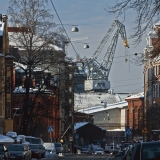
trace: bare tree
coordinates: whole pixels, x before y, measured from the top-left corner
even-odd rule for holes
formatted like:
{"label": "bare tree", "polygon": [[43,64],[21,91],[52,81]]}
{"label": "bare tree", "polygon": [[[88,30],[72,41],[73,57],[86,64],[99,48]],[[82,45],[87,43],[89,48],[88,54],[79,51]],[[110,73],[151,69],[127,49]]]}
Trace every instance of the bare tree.
{"label": "bare tree", "polygon": [[[19,55],[16,61],[17,61],[16,65],[23,70],[25,82],[24,80],[24,86],[26,90],[24,99],[23,110],[23,118],[22,122],[23,130],[23,134],[28,134],[32,133],[31,129],[34,128],[32,124],[35,118],[40,116],[37,110],[37,103],[36,99],[45,92],[46,89],[49,89],[45,82],[54,77],[58,73],[57,68],[64,69],[60,65],[64,63],[64,57],[65,55],[62,49],[57,47],[62,45],[65,38],[62,34],[63,30],[60,28],[56,29],[53,20],[53,16],[46,7],[47,0],[10,0],[8,12],[11,17],[11,25],[18,26],[20,31],[10,34],[10,41],[11,47],[19,48]],[[32,86],[32,81],[35,76],[35,70],[41,69],[40,76],[36,79],[39,83],[39,86],[36,86],[37,90],[31,104],[29,104],[30,93],[30,89]],[[50,76],[47,75],[46,72],[51,72]]]}
{"label": "bare tree", "polygon": [[146,31],[148,27],[152,28],[155,23],[159,21],[160,9],[160,1],[158,0],[121,0],[117,0],[115,5],[111,6],[113,7],[108,7],[107,10],[109,13],[114,14],[118,17],[123,16],[124,20],[127,15],[128,15],[129,11],[127,10],[132,10],[133,12],[132,16],[133,15],[135,15],[135,25],[133,29],[134,33],[130,37],[135,39],[135,44],[139,44],[142,40],[142,37],[143,35]]}

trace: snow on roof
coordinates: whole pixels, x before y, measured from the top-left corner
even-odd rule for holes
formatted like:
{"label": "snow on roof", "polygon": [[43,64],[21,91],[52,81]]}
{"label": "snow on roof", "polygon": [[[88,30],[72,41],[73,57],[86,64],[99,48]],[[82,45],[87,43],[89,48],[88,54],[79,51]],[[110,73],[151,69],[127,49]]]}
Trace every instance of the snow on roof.
{"label": "snow on roof", "polygon": [[128,96],[129,97],[125,98],[125,100],[130,99],[139,98],[143,98],[144,96],[144,92],[140,92],[140,93]]}
{"label": "snow on roof", "polygon": [[105,109],[104,106],[98,106],[84,109],[78,110],[78,112],[82,112],[85,113],[90,114],[102,111],[107,110],[119,108],[125,108],[129,105],[128,104],[126,101],[122,101],[117,103],[111,104],[107,104],[107,106]]}
{"label": "snow on roof", "polygon": [[[9,41],[9,45],[12,46],[18,47],[19,50],[25,50],[25,48],[18,42],[19,41],[15,42],[12,40],[13,32],[8,32],[8,35],[10,40]],[[32,45],[36,48],[40,46],[43,46],[45,43],[46,42],[39,37],[35,35],[33,37],[33,44]],[[63,49],[59,47],[58,46],[53,44],[51,44],[47,45],[57,51],[63,51]],[[14,33],[14,37],[16,40],[16,35],[18,40],[18,36],[19,37],[21,33]],[[22,40],[23,42],[23,39]]]}
{"label": "snow on roof", "polygon": [[0,22],[0,36],[2,36],[4,31],[4,23],[2,22]]}
{"label": "snow on roof", "polygon": [[27,69],[27,65],[23,65],[22,63],[12,62],[14,63],[17,70],[17,71],[24,72],[23,70],[24,68],[24,70]]}
{"label": "snow on roof", "polygon": [[124,131],[126,130],[122,129],[117,128],[118,129],[108,130],[106,131]]}
{"label": "snow on roof", "polygon": [[12,142],[13,144],[14,140],[8,136],[5,136],[0,134],[0,143],[4,142],[2,143],[7,142]]}
{"label": "snow on roof", "polygon": [[[23,65],[22,63],[13,62],[15,65],[16,71],[22,73],[23,73],[26,68],[27,70],[27,65]],[[47,70],[49,69],[43,70],[42,68],[36,67],[33,69],[34,72],[43,71],[46,73],[50,73],[52,71]]]}
{"label": "snow on roof", "polygon": [[74,130],[76,130],[81,127],[89,123],[90,122],[77,122],[79,123],[75,123],[74,128]]}
{"label": "snow on roof", "polygon": [[97,93],[79,93],[81,94],[75,93],[74,96],[75,106],[75,110],[83,109],[88,108],[100,106],[104,105],[100,102],[105,101],[108,103],[106,104],[112,104],[120,102],[124,100],[129,94],[125,94],[125,96],[124,96],[120,94],[115,94],[103,93],[99,93],[95,92]]}

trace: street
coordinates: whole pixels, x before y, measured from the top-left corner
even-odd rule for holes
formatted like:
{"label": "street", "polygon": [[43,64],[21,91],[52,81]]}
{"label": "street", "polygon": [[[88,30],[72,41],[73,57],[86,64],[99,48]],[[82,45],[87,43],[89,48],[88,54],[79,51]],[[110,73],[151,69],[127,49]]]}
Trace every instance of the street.
{"label": "street", "polygon": [[110,154],[98,155],[84,154],[74,154],[70,155],[66,155],[61,157],[54,158],[56,157],[50,158],[45,158],[42,160],[54,160],[52,159],[57,160],[62,160],[69,159],[76,160],[74,159],[79,160],[90,160],[88,159],[96,160],[100,160],[98,159],[105,160],[117,160],[113,157],[115,156],[111,156],[110,158]]}

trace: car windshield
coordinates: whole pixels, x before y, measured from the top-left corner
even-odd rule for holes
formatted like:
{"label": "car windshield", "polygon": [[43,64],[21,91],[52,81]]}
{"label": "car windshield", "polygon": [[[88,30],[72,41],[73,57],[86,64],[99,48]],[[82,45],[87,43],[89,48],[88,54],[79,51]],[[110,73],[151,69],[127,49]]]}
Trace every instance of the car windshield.
{"label": "car windshield", "polygon": [[29,148],[32,149],[38,149],[38,146],[36,145],[29,145]]}
{"label": "car windshield", "polygon": [[32,143],[35,144],[40,144],[41,142],[41,140],[37,138],[32,138]]}
{"label": "car windshield", "polygon": [[55,143],[55,147],[61,147],[61,144],[59,143]]}
{"label": "car windshield", "polygon": [[95,150],[97,151],[103,151],[103,150],[99,148],[97,149]]}
{"label": "car windshield", "polygon": [[86,151],[88,149],[86,148],[82,148],[82,151]]}
{"label": "car windshield", "polygon": [[8,151],[24,151],[24,149],[22,145],[12,145],[8,146]]}
{"label": "car windshield", "polygon": [[42,145],[38,145],[40,149],[44,149],[44,146]]}
{"label": "car windshield", "polygon": [[4,150],[3,146],[1,144],[0,146],[0,152],[3,152]]}

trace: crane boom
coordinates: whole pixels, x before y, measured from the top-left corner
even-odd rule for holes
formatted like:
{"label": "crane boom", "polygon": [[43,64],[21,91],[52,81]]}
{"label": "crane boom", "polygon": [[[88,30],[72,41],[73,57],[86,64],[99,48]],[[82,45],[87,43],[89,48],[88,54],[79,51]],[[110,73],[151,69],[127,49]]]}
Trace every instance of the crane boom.
{"label": "crane boom", "polygon": [[96,50],[91,58],[93,59],[97,59],[97,58],[101,52],[107,42],[113,31],[116,25],[116,22],[114,21],[109,29],[107,33],[102,40],[100,44]]}
{"label": "crane boom", "polygon": [[[85,66],[87,69],[86,68],[87,74],[87,79],[85,82],[85,90],[95,90],[100,91],[98,90],[103,90],[108,91],[106,90],[110,89],[110,83],[108,80],[109,73],[111,68],[116,48],[119,35],[120,33],[123,43],[124,46],[129,48],[129,45],[128,45],[126,33],[125,26],[117,20],[113,20],[115,21],[112,24],[112,25],[103,39],[97,49],[94,53],[92,57],[88,60]],[[100,53],[104,47],[115,27],[116,25],[117,27],[117,29],[113,37],[112,38],[108,48],[104,56],[103,60],[101,64],[97,61],[97,59]]]}

